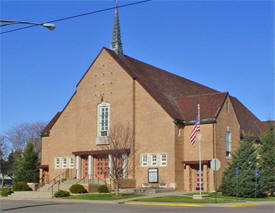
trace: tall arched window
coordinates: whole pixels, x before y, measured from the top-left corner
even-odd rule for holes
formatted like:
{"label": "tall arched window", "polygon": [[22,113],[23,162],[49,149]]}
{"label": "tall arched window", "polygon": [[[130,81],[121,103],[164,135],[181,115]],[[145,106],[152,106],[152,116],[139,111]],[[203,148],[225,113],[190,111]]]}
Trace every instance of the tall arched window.
{"label": "tall arched window", "polygon": [[110,104],[108,103],[102,102],[102,103],[98,105],[98,136],[107,136],[109,135],[110,119]]}
{"label": "tall arched window", "polygon": [[226,157],[229,158],[231,157],[231,133],[228,129],[226,132]]}

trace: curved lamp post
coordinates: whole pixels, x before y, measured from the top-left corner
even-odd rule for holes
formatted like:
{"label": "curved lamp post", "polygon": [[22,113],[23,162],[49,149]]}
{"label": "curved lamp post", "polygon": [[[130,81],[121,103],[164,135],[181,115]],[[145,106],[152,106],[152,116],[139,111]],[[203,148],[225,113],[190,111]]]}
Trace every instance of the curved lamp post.
{"label": "curved lamp post", "polygon": [[42,26],[50,30],[54,30],[55,29],[55,25],[52,23],[43,23],[39,24],[39,23],[28,22],[22,21],[6,20],[0,20],[0,23],[4,23],[5,24],[0,24],[0,27],[11,25],[16,24],[24,24],[37,25]]}

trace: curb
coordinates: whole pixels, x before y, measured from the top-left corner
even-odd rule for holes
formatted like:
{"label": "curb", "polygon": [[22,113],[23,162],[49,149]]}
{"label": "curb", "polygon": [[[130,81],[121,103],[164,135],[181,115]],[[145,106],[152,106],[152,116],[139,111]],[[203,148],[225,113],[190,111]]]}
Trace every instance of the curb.
{"label": "curb", "polygon": [[198,204],[180,203],[176,203],[158,202],[144,202],[132,201],[134,202],[128,201],[124,202],[121,202],[121,204],[130,205],[135,205],[154,206],[162,206],[181,207],[211,207],[230,208],[236,208],[247,207],[263,205],[268,204],[274,204],[273,202],[269,202],[249,203],[240,203],[236,204],[232,203],[228,203],[210,204]]}
{"label": "curb", "polygon": [[203,205],[194,204],[178,203],[167,203],[151,202],[125,202],[122,204],[131,205],[140,205],[155,206],[167,206],[182,207],[203,207]]}
{"label": "curb", "polygon": [[244,207],[253,206],[257,206],[257,204],[255,203],[244,203],[240,204],[234,204],[226,206],[223,206],[229,208]]}

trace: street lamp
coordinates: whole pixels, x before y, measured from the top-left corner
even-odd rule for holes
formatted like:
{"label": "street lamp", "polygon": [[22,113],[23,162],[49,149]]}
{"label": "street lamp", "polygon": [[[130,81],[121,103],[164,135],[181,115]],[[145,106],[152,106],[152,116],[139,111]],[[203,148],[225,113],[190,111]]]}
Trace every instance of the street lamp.
{"label": "street lamp", "polygon": [[39,24],[39,23],[28,22],[22,21],[6,20],[0,20],[1,23],[5,23],[4,24],[0,24],[0,27],[11,25],[16,24],[22,24],[37,25],[42,26],[50,30],[54,30],[55,29],[55,25],[52,23],[43,23]]}

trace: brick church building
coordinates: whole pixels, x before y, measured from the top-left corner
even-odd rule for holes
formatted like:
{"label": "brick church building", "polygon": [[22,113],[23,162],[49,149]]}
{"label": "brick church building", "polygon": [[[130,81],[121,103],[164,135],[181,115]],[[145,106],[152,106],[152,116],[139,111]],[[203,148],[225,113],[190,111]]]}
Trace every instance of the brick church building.
{"label": "brick church building", "polygon": [[198,189],[198,173],[199,169],[198,152],[198,143],[191,145],[189,138],[197,115],[197,105],[200,104],[200,131],[202,135],[201,144],[202,175],[201,179],[203,191],[214,191],[214,173],[210,166],[210,160],[217,157],[222,163],[217,175],[218,184],[220,184],[223,170],[231,159],[231,153],[237,149],[241,138],[243,134],[251,134],[258,137],[263,129],[261,122],[236,98],[231,96],[228,92],[221,92],[156,67],[123,54],[120,33],[118,10],[116,7],[111,48],[103,48],[99,53],[77,85],[76,90],[62,111],[56,113],[56,114],[41,133],[42,140],[41,151],[40,182],[49,183],[57,176],[63,174],[70,179],[108,179],[106,172],[111,166],[109,160],[113,153],[104,147],[108,146],[109,132],[116,123],[131,127],[133,142],[130,150],[125,151],[123,160],[133,159],[133,169],[122,178],[130,181],[128,187],[145,188],[149,187],[193,191]]}

